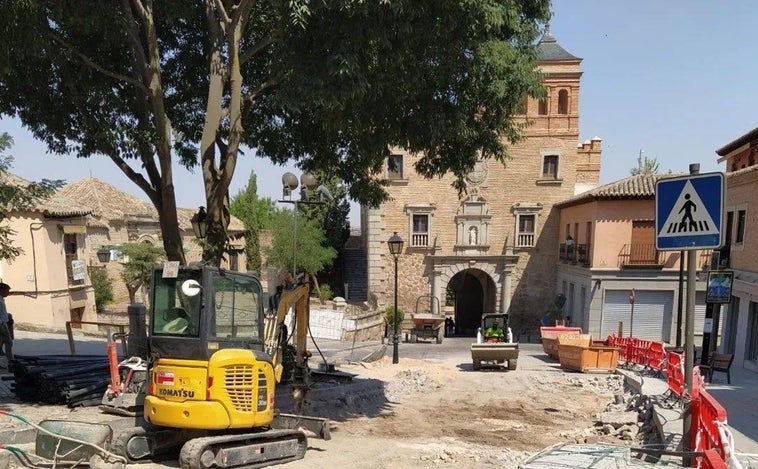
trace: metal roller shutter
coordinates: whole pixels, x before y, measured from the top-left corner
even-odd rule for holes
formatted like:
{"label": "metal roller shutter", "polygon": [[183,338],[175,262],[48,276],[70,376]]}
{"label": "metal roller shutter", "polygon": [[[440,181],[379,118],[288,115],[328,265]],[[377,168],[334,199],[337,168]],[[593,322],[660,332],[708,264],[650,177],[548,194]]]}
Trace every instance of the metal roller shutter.
{"label": "metal roller shutter", "polygon": [[[702,336],[705,319],[705,311],[706,307],[705,300],[705,292],[696,292],[696,303],[695,307],[694,332],[694,336]],[[719,339],[722,335],[724,319],[723,310],[720,318],[718,330],[719,330]],[[721,306],[719,305],[715,305],[715,309]],[[699,347],[701,343],[694,344]],[[684,325],[682,325],[682,329],[684,332]]]}
{"label": "metal roller shutter", "polygon": [[605,338],[618,332],[618,323],[623,322],[625,330],[624,335],[628,335],[628,328],[631,312],[631,306],[629,303],[629,296],[630,290],[605,290],[605,301],[603,305],[601,324],[601,338]]}
{"label": "metal roller shutter", "polygon": [[629,296],[630,290],[608,290],[606,294],[603,312],[602,335],[604,336],[617,331],[619,320],[624,322],[624,336],[632,335],[637,338],[658,341],[663,340],[664,321],[671,321],[672,308],[674,295],[672,291],[635,291],[634,317],[632,322],[632,309],[629,303]]}

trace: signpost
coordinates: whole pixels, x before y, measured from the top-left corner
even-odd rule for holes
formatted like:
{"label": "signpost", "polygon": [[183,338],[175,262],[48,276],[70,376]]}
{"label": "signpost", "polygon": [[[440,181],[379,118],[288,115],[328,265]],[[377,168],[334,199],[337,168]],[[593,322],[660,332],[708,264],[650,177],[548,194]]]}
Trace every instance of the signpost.
{"label": "signpost", "polygon": [[[722,233],[724,214],[724,173],[713,173],[699,174],[699,164],[690,164],[690,176],[661,179],[657,181],[655,194],[656,210],[655,216],[656,236],[656,249],[666,251],[687,251],[687,292],[685,330],[685,385],[687,394],[692,396],[693,386],[694,342],[694,312],[696,292],[697,249],[718,249],[723,244]],[[683,440],[685,452],[691,450],[691,411],[688,407],[683,420]],[[686,466],[690,465],[690,457],[685,457],[683,462]]]}

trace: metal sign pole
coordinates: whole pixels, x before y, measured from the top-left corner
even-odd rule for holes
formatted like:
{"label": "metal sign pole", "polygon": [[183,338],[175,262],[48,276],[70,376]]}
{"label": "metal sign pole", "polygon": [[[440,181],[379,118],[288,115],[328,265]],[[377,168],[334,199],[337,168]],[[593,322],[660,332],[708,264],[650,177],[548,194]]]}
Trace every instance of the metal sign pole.
{"label": "metal sign pole", "polygon": [[[697,250],[691,249],[687,251],[687,279],[686,302],[685,327],[685,351],[684,355],[685,363],[684,369],[685,387],[687,396],[692,396],[693,386],[694,344],[694,313],[696,297],[696,290]],[[688,403],[683,416],[683,447],[685,452],[692,451],[691,437],[692,415],[692,404]],[[690,175],[699,174],[699,164],[690,164]],[[683,461],[686,467],[691,466],[691,458],[687,455]]]}

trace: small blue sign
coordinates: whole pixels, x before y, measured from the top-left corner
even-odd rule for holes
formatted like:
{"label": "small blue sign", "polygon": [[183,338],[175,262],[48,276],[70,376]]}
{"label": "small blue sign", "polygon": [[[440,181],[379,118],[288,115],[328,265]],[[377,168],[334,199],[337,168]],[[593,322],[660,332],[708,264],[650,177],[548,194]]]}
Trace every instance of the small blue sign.
{"label": "small blue sign", "polygon": [[655,194],[656,206],[656,249],[663,250],[717,249],[723,244],[722,233],[725,197],[724,196],[724,173],[706,173],[702,174],[675,178],[661,179],[657,181]]}

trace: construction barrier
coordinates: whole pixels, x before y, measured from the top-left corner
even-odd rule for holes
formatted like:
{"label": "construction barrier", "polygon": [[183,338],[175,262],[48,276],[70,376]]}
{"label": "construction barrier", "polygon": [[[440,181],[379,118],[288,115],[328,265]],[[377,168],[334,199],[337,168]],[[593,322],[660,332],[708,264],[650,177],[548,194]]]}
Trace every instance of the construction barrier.
{"label": "construction barrier", "polygon": [[620,348],[619,359],[628,364],[636,364],[657,373],[662,373],[666,365],[666,355],[665,345],[661,342],[657,342],[629,337],[623,338],[612,335],[607,338],[607,345]]}
{"label": "construction barrier", "polygon": [[685,384],[684,375],[684,359],[683,354],[671,351],[668,354],[666,371],[668,388],[670,393],[677,398],[682,398],[684,395],[684,388]]}
{"label": "construction barrier", "polygon": [[[703,389],[699,394],[697,399],[692,401],[692,419],[691,446],[694,451],[702,452],[715,451],[724,462],[734,459],[734,446],[733,437],[727,426],[727,412],[716,399]],[[699,467],[708,467],[704,461],[697,461]]]}
{"label": "construction barrier", "polygon": [[703,454],[702,461],[701,466],[700,464],[701,469],[729,469],[729,467],[726,463],[721,457],[715,450],[706,450]]}

